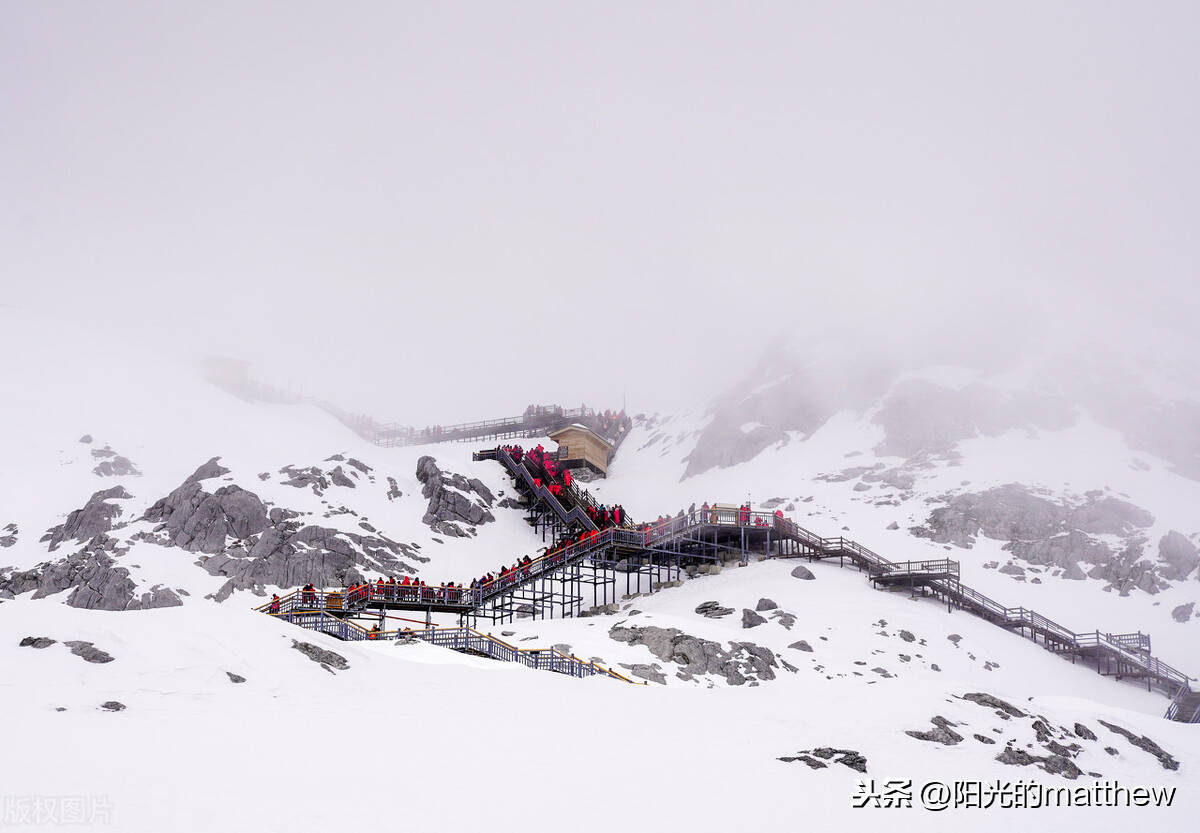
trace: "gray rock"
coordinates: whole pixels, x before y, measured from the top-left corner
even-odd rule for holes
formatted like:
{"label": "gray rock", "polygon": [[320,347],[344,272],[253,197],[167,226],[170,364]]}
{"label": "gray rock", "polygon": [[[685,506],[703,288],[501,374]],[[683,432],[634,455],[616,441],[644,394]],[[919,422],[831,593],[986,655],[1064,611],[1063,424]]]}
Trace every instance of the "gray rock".
{"label": "gray rock", "polygon": [[113,527],[113,520],[122,514],[122,508],[109,500],[128,499],[133,497],[121,486],[115,486],[109,489],[95,492],[82,508],[71,512],[64,523],[49,530],[40,541],[49,543],[49,550],[54,551],[67,540],[73,540],[79,543],[86,542],[103,533],[109,532]]}
{"label": "gray rock", "polygon": [[348,661],[341,655],[329,650],[323,649],[310,643],[297,641],[293,639],[291,647],[299,651],[312,660],[328,670],[346,670],[350,667]]}
{"label": "gray rock", "polygon": [[767,622],[765,618],[748,608],[743,610],[742,617],[742,627],[745,629],[752,628]]}
{"label": "gray rock", "polygon": [[[205,463],[198,467],[195,472],[184,481],[184,484],[197,483],[202,480],[218,477],[228,474],[231,471],[219,464],[220,457],[216,456],[211,458]],[[267,479],[260,476],[260,479]]]}
{"label": "gray rock", "polygon": [[1074,725],[1074,734],[1079,737],[1084,739],[1093,741],[1097,740],[1097,736],[1084,724],[1077,722]]}
{"label": "gray rock", "polygon": [[790,630],[794,626],[797,617],[793,614],[780,610],[774,610],[771,614],[771,618],[778,619],[779,622],[785,629]]}
{"label": "gray rock", "polygon": [[1181,623],[1187,622],[1192,617],[1195,604],[1193,601],[1188,603],[1179,605],[1172,609],[1171,614],[1174,621]]}
{"label": "gray rock", "polygon": [[1179,762],[1152,740],[1145,736],[1138,736],[1128,730],[1098,718],[1099,723],[1112,732],[1123,736],[1133,745],[1145,751],[1158,759],[1163,768],[1169,770],[1179,770]]}
{"label": "gray rock", "polygon": [[734,613],[734,609],[720,606],[718,602],[714,601],[701,603],[694,611],[708,618],[720,618]]}
{"label": "gray rock", "polygon": [[1200,563],[1200,550],[1185,536],[1177,531],[1171,530],[1159,540],[1159,558],[1163,565],[1161,572],[1164,578],[1171,580],[1184,580]]}
{"label": "gray rock", "polygon": [[356,488],[354,481],[348,477],[340,465],[330,471],[330,479],[334,485],[350,488]]}
{"label": "gray rock", "polygon": [[778,606],[774,601],[768,598],[760,598],[755,609],[758,612],[763,612],[776,609]]}
{"label": "gray rock", "polygon": [[792,577],[804,580],[814,580],[815,578],[814,574],[807,568],[800,564],[791,571],[791,575]]}
{"label": "gray rock", "polygon": [[935,728],[928,731],[906,730],[905,734],[920,740],[939,743],[945,745],[955,745],[963,740],[963,737],[951,728],[957,725],[940,716],[936,716],[930,719]]}
{"label": "gray rock", "polygon": [[810,644],[804,640],[800,640],[793,643],[788,646],[789,648],[799,650],[805,652],[812,652],[813,650]]}
{"label": "gray rock", "polygon": [[269,586],[292,587],[308,583],[345,585],[363,580],[365,572],[397,577],[416,572],[408,561],[429,561],[410,546],[378,534],[362,535],[314,525],[301,525],[300,514],[277,506],[268,511],[258,496],[237,486],[226,486],[209,495],[198,481],[191,479],[151,507],[143,518],[159,524],[169,545],[208,555],[199,564],[210,574],[228,579],[215,595],[217,602],[226,599],[234,590],[249,589],[259,591]]}
{"label": "gray rock", "polygon": [[609,630],[609,638],[632,645],[645,645],[657,659],[681,666],[678,676],[686,680],[705,675],[722,676],[729,685],[741,685],[749,681],[775,680],[774,670],[777,666],[774,655],[769,649],[746,642],[731,642],[729,650],[723,649],[719,643],[687,635],[676,629],[667,629],[650,626],[630,628],[616,626]]}
{"label": "gray rock", "polygon": [[971,701],[985,707],[996,709],[1013,717],[1021,717],[1027,715],[1022,710],[1000,699],[985,693],[968,693],[963,695],[963,699]]}
{"label": "gray rock", "polygon": [[916,641],[915,635],[908,631],[903,629],[898,632],[898,636],[905,642],[912,643]]}
{"label": "gray rock", "polygon": [[280,481],[285,485],[300,489],[310,489],[315,495],[320,496],[330,487],[330,482],[322,470],[314,466],[302,469],[287,465],[280,469],[280,473],[287,475],[288,479]]}
{"label": "gray rock", "polygon": [[1061,775],[1065,778],[1073,780],[1082,774],[1082,770],[1068,757],[1063,755],[1053,754],[1044,759],[1043,764],[1043,769],[1047,772]]}
{"label": "gray rock", "polygon": [[[132,461],[125,457],[112,452],[109,459],[102,460],[92,471],[99,476],[142,476],[140,472]],[[97,451],[93,450],[93,455],[97,456]]]}
{"label": "gray rock", "polygon": [[31,647],[37,649],[43,649],[49,647],[54,644],[56,644],[56,640],[46,637],[25,637],[19,642],[19,647]]}
{"label": "gray rock", "polygon": [[429,525],[436,533],[465,538],[468,533],[464,532],[459,525],[479,526],[496,520],[489,509],[495,502],[494,494],[478,479],[468,479],[459,474],[443,472],[437,465],[433,457],[425,455],[417,461],[416,478],[423,484],[422,495],[430,502],[421,522]]}
{"label": "gray rock", "polygon": [[995,744],[995,740],[985,735],[979,734],[977,733],[972,736],[977,740],[982,743],[990,745]]}
{"label": "gray rock", "polygon": [[630,671],[633,676],[660,684],[666,685],[666,676],[661,671],[659,665],[649,664],[626,664],[622,663],[620,666]]}
{"label": "gray rock", "polygon": [[788,763],[799,761],[804,763],[812,769],[820,769],[827,768],[828,765],[824,762],[813,757],[807,754],[800,754],[796,756],[787,756],[779,757],[778,760]]}
{"label": "gray rock", "polygon": [[101,664],[112,662],[114,658],[104,651],[95,648],[94,643],[83,641],[67,641],[63,644],[71,649],[72,654],[80,657],[89,663]]}
{"label": "gray rock", "polygon": [[1016,564],[1008,563],[1001,567],[998,572],[1003,574],[1022,577],[1025,576],[1025,570]]}
{"label": "gray rock", "polygon": [[101,709],[112,712],[117,712],[125,710],[126,706],[121,702],[113,700],[104,702],[100,706]]}
{"label": "gray rock", "polygon": [[79,438],[78,442],[84,444],[91,444],[93,441],[93,437],[89,434],[84,434]]}
{"label": "gray rock", "polygon": [[886,528],[888,530],[893,531],[899,529],[899,524],[893,520]]}
{"label": "gray rock", "polygon": [[240,675],[227,671],[226,673],[231,682],[236,684],[245,683],[247,679]]}
{"label": "gray rock", "polygon": [[873,487],[869,484],[860,481],[853,486],[853,491],[858,492],[862,492],[870,490]]}
{"label": "gray rock", "polygon": [[1021,766],[1034,765],[1043,759],[1031,755],[1023,750],[1007,746],[1003,752],[996,756],[995,760],[1008,765]]}
{"label": "gray rock", "polygon": [[14,596],[33,591],[33,598],[37,599],[71,590],[65,602],[72,607],[107,610],[131,610],[180,605],[182,601],[171,590],[156,586],[139,594],[126,569],[115,564],[114,556],[123,553],[114,540],[100,533],[77,552],[58,561],[41,563],[30,569],[0,577],[0,595],[9,594]]}
{"label": "gray rock", "polygon": [[389,501],[402,497],[403,492],[399,489],[397,481],[393,477],[389,476],[387,478],[389,488],[386,494]]}

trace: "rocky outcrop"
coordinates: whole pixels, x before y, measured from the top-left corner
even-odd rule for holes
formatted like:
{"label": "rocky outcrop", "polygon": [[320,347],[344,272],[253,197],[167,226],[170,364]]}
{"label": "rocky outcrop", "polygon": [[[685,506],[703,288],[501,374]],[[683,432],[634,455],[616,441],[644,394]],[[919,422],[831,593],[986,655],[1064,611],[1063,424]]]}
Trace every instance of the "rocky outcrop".
{"label": "rocky outcrop", "polygon": [[952,727],[958,726],[941,716],[935,716],[929,721],[934,725],[933,729],[924,731],[914,730],[906,730],[905,734],[920,740],[939,743],[945,745],[955,745],[963,740],[963,736],[954,731]]}
{"label": "rocky outcrop", "polygon": [[[944,499],[944,505],[933,510],[923,525],[909,529],[913,535],[928,538],[935,542],[971,548],[979,535],[1006,542],[1003,548],[1030,564],[1060,568],[1062,576],[1069,579],[1096,578],[1126,596],[1134,588],[1153,594],[1166,587],[1167,574],[1175,575],[1191,561],[1186,549],[1173,537],[1168,545],[1170,560],[1163,560],[1164,570],[1143,556],[1145,530],[1155,522],[1148,511],[1095,490],[1074,501],[1054,502],[1018,484],[1010,484],[978,493],[967,493]],[[1124,537],[1124,546],[1116,549],[1093,535]],[[1018,564],[1004,567],[1002,572],[1020,576]],[[1086,574],[1079,563],[1090,565]]]}
{"label": "rocky outcrop", "polygon": [[72,654],[81,658],[87,662],[98,664],[103,664],[111,662],[115,659],[106,652],[96,648],[93,643],[84,641],[66,641],[63,644],[70,649]]}
{"label": "rocky outcrop", "polygon": [[0,597],[20,595],[32,591],[34,600],[71,590],[65,604],[79,608],[120,611],[175,606],[183,603],[171,589],[156,586],[147,591],[139,592],[127,569],[116,565],[114,558],[124,552],[112,538],[100,533],[78,552],[54,562],[45,562],[27,570],[0,576]]}
{"label": "rocky outcrop", "polygon": [[205,491],[199,480],[189,478],[182,485],[150,507],[142,519],[160,525],[154,532],[165,532],[169,544],[189,551],[213,554],[224,552],[230,539],[242,541],[263,532],[269,522],[266,507],[255,494],[235,485],[223,486],[211,494]]}
{"label": "rocky outcrop", "polygon": [[1171,614],[1174,621],[1181,623],[1185,623],[1192,617],[1195,606],[1193,601],[1188,603],[1179,605],[1172,609]]}
{"label": "rocky outcrop", "polygon": [[100,461],[93,469],[93,473],[103,477],[116,476],[142,476],[140,472],[132,461],[113,450],[110,446],[106,445],[102,448],[91,450],[91,456]]}
{"label": "rocky outcrop", "polygon": [[231,470],[219,464],[220,456],[210,458],[207,462],[198,467],[195,472],[184,481],[185,484],[196,483],[202,480],[219,477],[229,473]]}
{"label": "rocky outcrop", "polygon": [[[291,587],[307,583],[343,585],[364,580],[366,572],[395,577],[416,572],[407,561],[429,561],[410,546],[392,540],[381,534],[358,534],[299,522],[300,514],[278,507],[269,509],[256,494],[231,484],[209,493],[202,482],[227,472],[213,458],[176,489],[149,508],[140,520],[155,525],[152,531],[140,531],[129,539],[201,554],[198,565],[212,575],[227,579],[213,597],[221,602],[235,590],[250,589],[261,593],[266,586]],[[70,590],[67,605],[108,610],[129,610],[182,604],[176,592],[160,586],[141,591],[118,560],[129,549],[102,532],[95,533],[83,549],[59,561],[42,563],[30,570],[0,574],[0,598],[32,591],[36,599]],[[129,496],[118,488],[96,494],[86,507],[72,514],[65,524],[47,533],[54,545],[73,536],[109,527],[120,509],[104,499]]]}
{"label": "rocky outcrop", "polygon": [[49,530],[40,540],[49,543],[49,550],[54,551],[65,541],[70,540],[82,543],[113,529],[113,520],[123,514],[120,505],[108,501],[120,499],[128,499],[132,497],[122,486],[115,486],[109,489],[95,492],[84,506],[70,513],[64,523]]}
{"label": "rocky outcrop", "polygon": [[280,469],[280,474],[286,475],[287,479],[280,482],[286,485],[301,489],[309,488],[315,495],[320,496],[330,487],[330,482],[323,471],[315,466],[304,468],[297,468],[289,464]]}
{"label": "rocky outcrop", "polygon": [[1147,736],[1139,736],[1128,730],[1098,718],[1099,723],[1112,732],[1126,738],[1131,744],[1156,758],[1164,769],[1171,770],[1178,770],[1180,765],[1178,761]]}
{"label": "rocky outcrop", "polygon": [[1176,531],[1172,530],[1160,539],[1159,544],[1160,573],[1168,580],[1179,580],[1186,579],[1193,570],[1200,565],[1200,551],[1186,536]]}
{"label": "rocky outcrop", "polygon": [[754,611],[744,608],[742,615],[742,628],[747,629],[751,628],[767,623],[766,619]]}
{"label": "rocky outcrop", "polygon": [[13,546],[18,542],[19,530],[17,524],[13,523],[9,523],[0,529],[0,548],[5,548]]}
{"label": "rocky outcrop", "polygon": [[321,648],[310,643],[297,641],[293,639],[291,647],[303,654],[332,674],[334,669],[341,670],[348,670],[349,664],[345,657],[333,651]]}
{"label": "rocky outcrop", "polygon": [[31,647],[37,649],[44,649],[56,644],[56,640],[48,637],[25,637],[19,642],[19,647]]}
{"label": "rocky outcrop", "polygon": [[694,637],[672,628],[615,626],[608,632],[611,639],[631,645],[645,645],[657,659],[681,666],[676,676],[684,680],[710,675],[721,677],[730,685],[741,685],[749,681],[775,679],[774,668],[778,667],[775,657],[769,649],[747,642],[729,642],[730,648],[726,651],[719,643]]}
{"label": "rocky outcrop", "polygon": [[732,614],[735,610],[733,608],[723,607],[716,601],[707,601],[702,603],[695,608],[695,612],[708,618],[717,619]]}
{"label": "rocky outcrop", "polygon": [[469,479],[459,474],[444,472],[437,466],[435,458],[426,455],[417,460],[416,477],[423,484],[422,495],[430,502],[422,519],[434,532],[454,537],[466,537],[473,532],[474,527],[496,520],[489,509],[496,500],[488,488],[476,478]]}

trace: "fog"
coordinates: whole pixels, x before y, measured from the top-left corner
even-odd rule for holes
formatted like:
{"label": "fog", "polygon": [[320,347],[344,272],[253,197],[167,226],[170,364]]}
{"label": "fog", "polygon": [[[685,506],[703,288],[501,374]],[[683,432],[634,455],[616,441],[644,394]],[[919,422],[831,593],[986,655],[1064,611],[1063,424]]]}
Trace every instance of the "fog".
{"label": "fog", "polygon": [[801,353],[835,338],[861,349],[924,361],[1023,354],[1049,343],[1104,342],[1196,353],[1197,239],[1200,7],[1193,3],[1068,3],[782,4],[614,3],[19,3],[0,3],[0,275],[4,303],[183,355],[219,353],[252,360],[256,376],[387,418],[422,424],[496,416],[536,401],[660,410],[706,402],[779,340]]}

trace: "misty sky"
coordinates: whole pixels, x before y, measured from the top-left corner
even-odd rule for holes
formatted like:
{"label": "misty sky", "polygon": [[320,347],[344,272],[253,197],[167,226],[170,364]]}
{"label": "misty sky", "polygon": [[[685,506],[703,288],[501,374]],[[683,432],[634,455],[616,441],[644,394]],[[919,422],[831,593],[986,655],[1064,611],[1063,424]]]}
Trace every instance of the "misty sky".
{"label": "misty sky", "polygon": [[832,332],[893,351],[931,347],[950,359],[956,338],[1010,350],[1048,338],[1129,338],[1146,329],[1192,330],[1200,308],[1197,282],[1200,92],[1200,3],[438,3],[0,2],[0,302],[134,333],[177,353],[221,352],[254,360],[258,374],[381,416],[424,424],[493,416],[538,400],[655,409],[702,401],[757,360],[769,338],[783,333],[798,350]]}

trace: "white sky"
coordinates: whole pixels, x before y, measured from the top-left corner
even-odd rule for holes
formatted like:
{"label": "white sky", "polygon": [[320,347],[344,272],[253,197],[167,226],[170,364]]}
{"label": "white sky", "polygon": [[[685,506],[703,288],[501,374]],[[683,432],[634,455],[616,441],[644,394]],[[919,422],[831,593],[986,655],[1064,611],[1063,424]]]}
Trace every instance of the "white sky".
{"label": "white sky", "polygon": [[1196,317],[1200,6],[1194,3],[395,3],[97,3],[0,1],[0,302],[144,335],[171,352],[225,352],[254,360],[263,375],[377,414],[420,424],[493,416],[538,400],[609,405],[627,393],[632,411],[703,401],[758,356],[771,336],[837,331],[891,350],[971,339],[1010,350],[1047,335],[1131,338],[1143,330],[1189,330]]}

